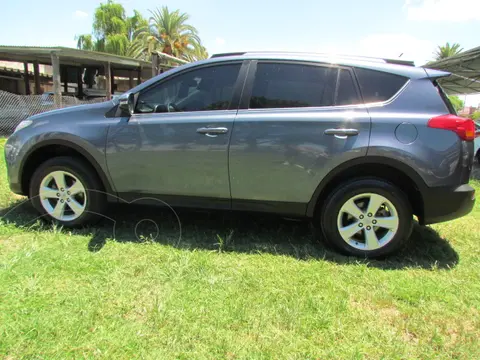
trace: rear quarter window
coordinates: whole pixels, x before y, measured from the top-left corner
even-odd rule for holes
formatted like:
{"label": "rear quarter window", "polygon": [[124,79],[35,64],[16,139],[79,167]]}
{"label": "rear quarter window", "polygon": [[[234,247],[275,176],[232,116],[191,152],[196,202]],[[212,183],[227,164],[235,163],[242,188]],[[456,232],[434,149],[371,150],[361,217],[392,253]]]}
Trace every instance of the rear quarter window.
{"label": "rear quarter window", "polygon": [[364,103],[370,103],[387,101],[397,93],[408,80],[408,78],[401,76],[389,73],[367,69],[359,68],[355,68],[355,71]]}

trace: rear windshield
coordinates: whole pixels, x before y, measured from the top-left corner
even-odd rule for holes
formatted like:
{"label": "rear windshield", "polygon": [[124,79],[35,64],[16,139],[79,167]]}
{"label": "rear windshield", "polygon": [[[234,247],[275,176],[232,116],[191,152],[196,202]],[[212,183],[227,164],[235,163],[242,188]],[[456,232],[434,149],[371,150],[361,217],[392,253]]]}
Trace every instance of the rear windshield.
{"label": "rear windshield", "polygon": [[382,102],[388,100],[392,97],[403,87],[408,80],[409,79],[402,76],[384,72],[361,68],[355,68],[355,72],[359,83],[364,102],[365,103]]}
{"label": "rear windshield", "polygon": [[458,115],[455,109],[447,95],[443,89],[437,81],[435,81],[433,82],[436,88],[449,111],[449,113],[454,115]]}

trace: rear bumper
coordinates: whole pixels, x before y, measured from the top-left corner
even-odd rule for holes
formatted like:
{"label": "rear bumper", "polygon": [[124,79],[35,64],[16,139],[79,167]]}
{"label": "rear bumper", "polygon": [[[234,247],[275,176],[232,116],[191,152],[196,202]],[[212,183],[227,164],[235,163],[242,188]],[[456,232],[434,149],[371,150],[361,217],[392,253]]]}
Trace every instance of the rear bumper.
{"label": "rear bumper", "polygon": [[452,220],[468,214],[473,208],[475,201],[475,189],[468,184],[464,184],[456,188],[430,188],[423,193],[424,201],[424,215],[420,223],[427,224],[432,224]]}

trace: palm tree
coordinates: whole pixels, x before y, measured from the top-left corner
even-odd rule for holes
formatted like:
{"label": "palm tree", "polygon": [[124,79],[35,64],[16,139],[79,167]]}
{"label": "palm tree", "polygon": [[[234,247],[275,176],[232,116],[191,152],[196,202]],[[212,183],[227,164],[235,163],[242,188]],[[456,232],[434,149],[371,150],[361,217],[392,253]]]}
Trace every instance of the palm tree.
{"label": "palm tree", "polygon": [[141,29],[135,34],[134,39],[131,43],[127,53],[127,57],[128,56],[147,61],[149,61],[153,52],[157,49],[158,43],[155,36],[149,34],[148,27]]}
{"label": "palm tree", "polygon": [[460,48],[460,44],[454,42],[451,46],[449,42],[447,42],[446,45],[442,46],[438,46],[436,51],[435,54],[435,59],[437,60],[441,60],[455,55],[463,51],[463,48]]}
{"label": "palm tree", "polygon": [[143,28],[138,31],[128,53],[132,57],[149,59],[153,50],[157,50],[169,55],[184,59],[190,58],[195,59],[205,56],[206,52],[200,41],[196,28],[188,24],[189,15],[178,10],[170,12],[167,6],[150,12],[152,15],[149,20],[149,26]]}
{"label": "palm tree", "polygon": [[134,11],[134,15],[126,19],[128,37],[130,41],[133,41],[135,37],[135,33],[140,29],[142,29],[148,26],[148,20],[143,17],[139,11],[135,10]]}
{"label": "palm tree", "polygon": [[194,48],[192,52],[188,52],[184,58],[188,61],[191,62],[199,61],[200,60],[207,59],[209,55],[204,46],[200,44],[194,44],[193,47]]}

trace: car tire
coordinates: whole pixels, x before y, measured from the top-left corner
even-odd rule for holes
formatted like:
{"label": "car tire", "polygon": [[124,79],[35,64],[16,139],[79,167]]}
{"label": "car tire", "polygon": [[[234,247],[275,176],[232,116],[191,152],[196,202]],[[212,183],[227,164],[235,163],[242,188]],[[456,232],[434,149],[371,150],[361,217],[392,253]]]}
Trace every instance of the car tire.
{"label": "car tire", "polygon": [[98,222],[104,213],[107,202],[102,183],[94,169],[87,163],[81,159],[73,157],[63,156],[50,159],[41,164],[32,176],[29,189],[29,194],[32,205],[40,214],[42,219],[52,222],[65,227],[79,227]]}
{"label": "car tire", "polygon": [[[375,258],[384,257],[393,253],[400,249],[410,237],[413,224],[413,216],[410,204],[406,195],[397,187],[390,183],[380,179],[372,178],[360,178],[340,185],[328,196],[316,220],[322,231],[323,237],[327,244],[344,254],[367,258]],[[380,204],[375,213],[369,211],[376,208]]]}

